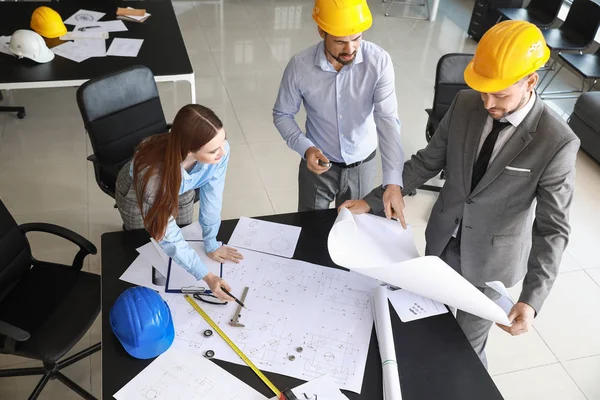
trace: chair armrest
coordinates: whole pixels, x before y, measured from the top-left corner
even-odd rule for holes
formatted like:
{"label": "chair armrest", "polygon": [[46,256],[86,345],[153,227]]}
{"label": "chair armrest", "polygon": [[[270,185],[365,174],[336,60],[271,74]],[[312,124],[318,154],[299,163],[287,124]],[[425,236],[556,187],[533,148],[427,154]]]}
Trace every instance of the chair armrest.
{"label": "chair armrest", "polygon": [[8,337],[16,341],[22,342],[27,340],[31,337],[29,333],[4,321],[0,320],[0,335]]}
{"label": "chair armrest", "polygon": [[87,160],[92,162],[94,163],[98,163],[99,161],[98,162],[98,157],[94,154],[93,154],[89,156],[88,155]]}
{"label": "chair armrest", "polygon": [[68,240],[73,243],[79,246],[80,250],[74,258],[72,266],[81,271],[85,257],[90,254],[94,255],[97,254],[97,249],[94,244],[93,244],[82,236],[66,228],[57,225],[46,223],[27,223],[19,226],[19,227],[24,234],[31,232],[41,232],[53,234]]}

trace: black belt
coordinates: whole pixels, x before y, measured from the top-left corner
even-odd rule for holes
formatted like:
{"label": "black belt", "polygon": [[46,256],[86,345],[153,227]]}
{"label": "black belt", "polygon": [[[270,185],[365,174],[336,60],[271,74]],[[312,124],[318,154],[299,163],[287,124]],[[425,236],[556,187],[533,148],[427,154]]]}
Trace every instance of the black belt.
{"label": "black belt", "polygon": [[375,157],[376,153],[375,149],[367,158],[361,161],[350,164],[340,163],[332,161],[331,160],[331,164],[341,168],[353,168],[358,166],[371,160]]}

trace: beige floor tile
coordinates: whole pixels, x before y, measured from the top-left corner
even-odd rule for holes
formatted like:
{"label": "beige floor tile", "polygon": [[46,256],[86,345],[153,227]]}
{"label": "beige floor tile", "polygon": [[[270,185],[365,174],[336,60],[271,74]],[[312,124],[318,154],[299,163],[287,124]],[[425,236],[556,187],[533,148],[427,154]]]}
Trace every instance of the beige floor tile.
{"label": "beige floor tile", "polygon": [[554,364],[552,365],[529,369],[497,376],[493,377],[505,400],[531,400],[535,399],[554,400],[584,400],[586,399],[582,392],[560,364]]}
{"label": "beige floor tile", "polygon": [[565,362],[563,365],[566,370],[587,398],[587,400],[600,400],[600,383],[598,378],[600,377],[600,356],[593,356]]}

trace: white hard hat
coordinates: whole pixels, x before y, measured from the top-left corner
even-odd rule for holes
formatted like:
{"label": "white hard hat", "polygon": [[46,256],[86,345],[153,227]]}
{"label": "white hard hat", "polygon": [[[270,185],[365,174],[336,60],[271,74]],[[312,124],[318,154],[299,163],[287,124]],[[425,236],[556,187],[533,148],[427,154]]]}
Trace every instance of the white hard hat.
{"label": "white hard hat", "polygon": [[54,54],[46,45],[42,37],[36,32],[29,30],[18,30],[13,33],[9,44],[9,48],[11,52],[20,58],[28,58],[39,63],[45,63],[50,61],[54,58]]}

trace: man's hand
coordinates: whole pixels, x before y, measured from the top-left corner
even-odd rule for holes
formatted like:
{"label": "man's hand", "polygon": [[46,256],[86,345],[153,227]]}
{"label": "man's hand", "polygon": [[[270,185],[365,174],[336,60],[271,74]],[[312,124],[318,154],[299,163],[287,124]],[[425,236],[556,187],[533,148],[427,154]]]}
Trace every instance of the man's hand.
{"label": "man's hand", "polygon": [[508,318],[512,325],[510,326],[506,326],[499,324],[497,324],[500,328],[514,336],[520,335],[520,334],[528,332],[533,322],[535,316],[535,312],[534,308],[527,304],[522,302],[518,302],[512,307],[511,311],[508,316]]}
{"label": "man's hand", "polygon": [[347,208],[351,213],[356,214],[361,214],[366,213],[370,211],[370,207],[366,201],[364,200],[348,200],[338,207],[338,213],[340,212],[342,208]]}
{"label": "man's hand", "polygon": [[319,165],[319,159],[324,163],[330,163],[329,159],[317,148],[313,146],[306,150],[305,157],[307,164],[308,169],[313,172],[319,175],[327,171],[330,167],[323,166]]}
{"label": "man's hand", "polygon": [[386,218],[390,219],[393,218],[397,218],[401,223],[404,229],[406,229],[406,223],[404,217],[403,210],[405,206],[402,195],[401,188],[397,185],[392,185],[388,185],[384,193],[383,198],[384,207]]}

